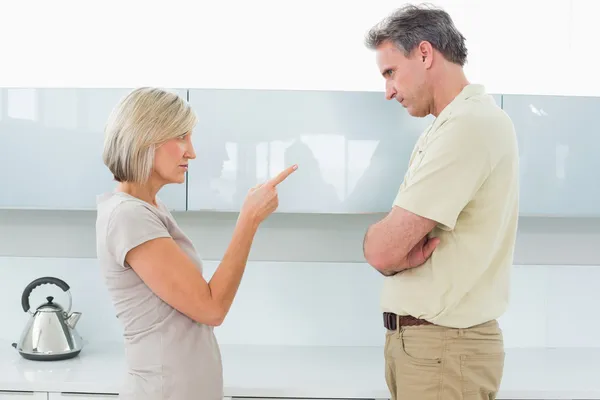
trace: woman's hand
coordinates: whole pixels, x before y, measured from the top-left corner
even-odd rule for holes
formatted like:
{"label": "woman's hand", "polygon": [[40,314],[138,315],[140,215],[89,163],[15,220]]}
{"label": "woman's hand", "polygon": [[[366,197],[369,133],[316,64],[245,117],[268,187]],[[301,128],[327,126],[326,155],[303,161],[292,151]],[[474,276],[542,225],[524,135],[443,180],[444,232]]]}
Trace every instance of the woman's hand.
{"label": "woman's hand", "polygon": [[272,213],[278,208],[278,201],[277,186],[282,182],[297,169],[297,164],[287,168],[281,172],[275,177],[262,184],[260,184],[249,190],[241,209],[240,216],[248,217],[256,224],[260,224]]}

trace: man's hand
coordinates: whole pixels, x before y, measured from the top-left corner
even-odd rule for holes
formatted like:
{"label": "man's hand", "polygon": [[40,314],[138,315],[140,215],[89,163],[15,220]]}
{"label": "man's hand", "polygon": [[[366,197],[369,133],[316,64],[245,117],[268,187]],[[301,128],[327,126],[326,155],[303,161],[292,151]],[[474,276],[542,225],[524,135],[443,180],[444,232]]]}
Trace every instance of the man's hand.
{"label": "man's hand", "polygon": [[428,260],[439,243],[440,243],[440,239],[436,237],[434,238],[430,238],[426,236],[413,247],[410,251],[406,258],[407,260],[407,268],[413,268],[419,266],[423,264]]}
{"label": "man's hand", "polygon": [[383,276],[393,276],[402,271],[420,266],[426,262],[431,256],[437,246],[440,242],[440,238],[429,238],[426,236],[413,247],[405,258],[397,265],[391,268],[385,269],[377,269]]}

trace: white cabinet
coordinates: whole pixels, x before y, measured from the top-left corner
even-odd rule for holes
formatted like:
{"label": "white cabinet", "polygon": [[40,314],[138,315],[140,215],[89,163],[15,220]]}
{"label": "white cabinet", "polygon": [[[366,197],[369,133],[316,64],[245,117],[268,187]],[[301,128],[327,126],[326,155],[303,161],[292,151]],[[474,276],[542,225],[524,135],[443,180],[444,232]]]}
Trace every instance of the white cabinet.
{"label": "white cabinet", "polygon": [[85,393],[49,393],[48,400],[114,400],[118,399],[118,394],[107,394]]}
{"label": "white cabinet", "polygon": [[[0,208],[67,209],[95,209],[97,195],[110,190],[115,186],[112,176],[101,160],[104,138],[104,127],[111,110],[130,89],[54,89],[5,88],[0,90],[0,180],[2,187],[0,194]],[[172,210],[186,210],[186,191],[185,184],[166,186],[159,195]],[[179,90],[179,94],[186,98],[187,90]]]}
{"label": "white cabinet", "polygon": [[600,166],[600,159],[597,151],[600,146],[600,126],[596,116],[600,109],[600,97],[537,96],[525,95],[503,95],[503,107],[512,119],[518,136],[520,157],[520,211],[521,215],[575,217],[600,215],[600,187],[597,183]]}
{"label": "white cabinet", "polygon": [[[189,101],[200,119],[192,138],[198,158],[191,162],[188,177],[188,210],[238,211],[250,188],[274,176],[285,167],[297,163],[300,168],[279,186],[279,212],[310,213],[364,213],[389,211],[403,178],[416,140],[432,121],[434,117],[420,118],[411,117],[397,101],[386,101],[382,92],[307,91],[195,89],[189,91]],[[496,103],[501,105],[501,96],[495,95]]]}
{"label": "white cabinet", "polygon": [[45,392],[34,392],[12,391],[4,391],[0,390],[0,400],[48,400],[48,394]]}
{"label": "white cabinet", "polygon": [[282,169],[297,162],[299,169],[287,180],[279,186],[279,212],[341,213],[385,212],[389,210],[405,172],[412,149],[418,137],[431,121],[432,117],[421,119],[412,117],[395,101],[386,101],[383,93],[371,92],[196,89],[189,92],[190,103],[200,119],[192,137],[198,159],[191,161],[188,176],[188,210],[238,211],[250,188],[274,176]]}

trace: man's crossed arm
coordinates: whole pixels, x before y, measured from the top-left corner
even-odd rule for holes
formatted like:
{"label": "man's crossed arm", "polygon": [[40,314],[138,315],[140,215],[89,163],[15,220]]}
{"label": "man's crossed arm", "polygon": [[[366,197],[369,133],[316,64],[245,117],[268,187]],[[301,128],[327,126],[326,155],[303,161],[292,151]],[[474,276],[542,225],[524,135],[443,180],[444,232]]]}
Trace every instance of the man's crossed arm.
{"label": "man's crossed arm", "polygon": [[399,207],[394,206],[388,215],[380,221],[370,226],[364,238],[363,249],[364,255],[367,262],[385,276],[391,276],[406,269],[415,267],[424,263],[431,255],[439,242],[438,238],[427,238],[429,234],[437,224],[437,222],[420,216]]}

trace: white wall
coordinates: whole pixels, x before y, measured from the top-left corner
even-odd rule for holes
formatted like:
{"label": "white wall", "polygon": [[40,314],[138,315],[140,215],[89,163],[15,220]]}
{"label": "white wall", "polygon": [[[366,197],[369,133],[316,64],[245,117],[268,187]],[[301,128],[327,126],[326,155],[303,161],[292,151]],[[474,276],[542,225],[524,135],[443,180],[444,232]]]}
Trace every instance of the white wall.
{"label": "white wall", "polygon": [[[363,38],[366,31],[392,10],[407,1],[380,0],[373,2],[324,1],[232,0],[208,1],[172,0],[167,7],[134,1],[103,0],[90,12],[84,12],[79,3],[63,0],[50,3],[37,0],[35,7],[29,2],[6,2],[0,6],[0,14],[12,16],[0,25],[0,36],[7,38],[2,51],[3,62],[0,68],[0,86],[24,86],[127,87],[145,85],[173,87],[283,88],[298,89],[383,90],[383,82],[376,68],[373,54],[364,47]],[[471,80],[486,84],[491,93],[508,93],[594,95],[600,93],[600,79],[591,79],[600,68],[600,56],[589,48],[592,38],[600,37],[600,25],[596,23],[600,2],[591,0],[431,0],[449,11],[459,29],[467,39],[469,59],[466,69]],[[22,26],[33,26],[37,29],[25,30]]]}
{"label": "white wall", "polygon": [[[383,344],[382,320],[378,305],[382,277],[363,263],[253,262],[249,263],[237,297],[224,324],[216,330],[219,342],[229,344],[314,345],[337,346],[379,346]],[[600,295],[596,289],[596,283],[600,278],[600,268],[568,266],[514,266],[510,308],[500,320],[507,347],[597,347],[599,343],[596,333],[600,323],[594,318],[596,304],[600,303]],[[87,342],[121,341],[121,332],[95,259],[57,258],[0,257],[0,288],[4,305],[3,326],[0,330],[0,342],[9,343],[17,341],[28,317],[20,306],[21,291],[33,279],[48,275],[63,279],[70,285],[73,298],[73,310],[84,313],[77,328]],[[41,304],[46,296],[52,295],[59,304],[67,307],[67,297],[57,288],[51,285],[43,285],[34,290],[31,296],[31,305]],[[206,277],[210,277],[218,263],[210,260],[206,265]]]}
{"label": "white wall", "polygon": [[[382,345],[381,313],[378,306],[381,277],[364,262],[361,252],[362,237],[367,226],[379,217],[375,215],[274,215],[260,228],[238,296],[226,322],[217,332],[222,343],[320,345]],[[512,286],[511,307],[501,321],[508,347],[545,346],[600,346],[595,333],[599,326],[594,316],[594,305],[600,303],[600,294],[595,287],[600,278],[600,253],[596,250],[600,239],[600,220],[580,219],[528,219],[521,220]],[[7,311],[0,334],[0,340],[15,341],[27,318],[20,306],[21,291],[33,279],[46,275],[56,275],[71,284],[75,309],[84,312],[79,328],[89,341],[120,340],[120,329],[95,261],[94,212],[0,211],[0,292]],[[190,213],[176,215],[177,220],[193,240],[207,262],[206,277],[210,277],[228,242],[236,217],[230,214]],[[48,285],[35,289],[31,304],[42,301],[45,296],[56,292],[57,288]],[[56,294],[56,302],[64,301],[63,294]]]}

